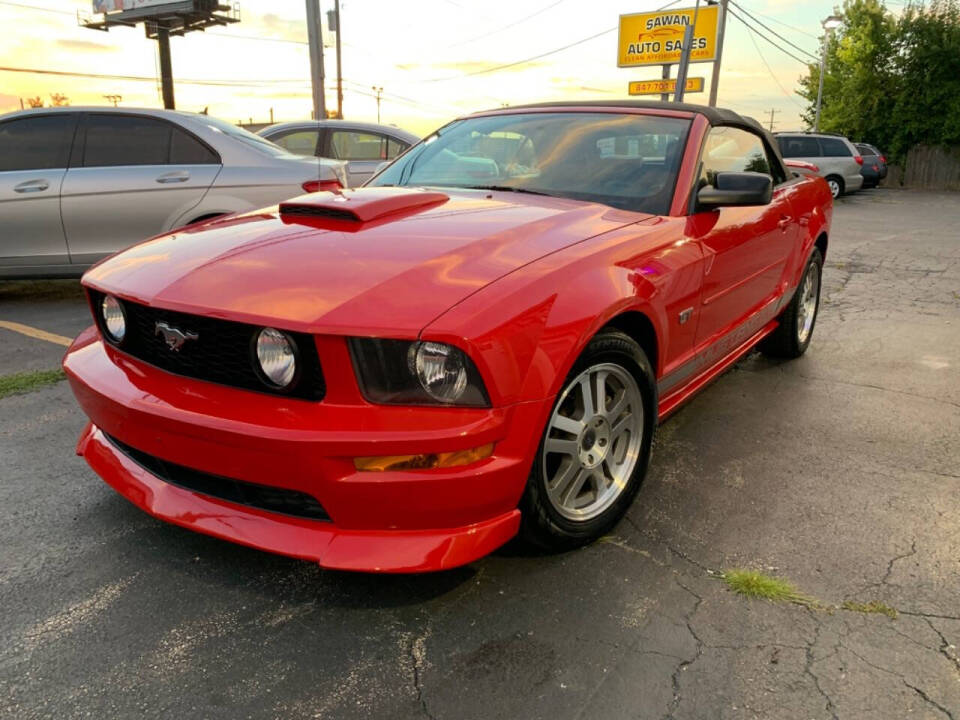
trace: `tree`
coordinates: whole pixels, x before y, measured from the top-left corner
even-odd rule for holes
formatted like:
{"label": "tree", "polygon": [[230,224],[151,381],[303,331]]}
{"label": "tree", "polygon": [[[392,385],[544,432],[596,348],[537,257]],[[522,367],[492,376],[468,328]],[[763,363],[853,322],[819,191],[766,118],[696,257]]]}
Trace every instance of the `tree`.
{"label": "tree", "polygon": [[[828,38],[820,126],[822,131],[839,133],[876,144],[898,160],[902,160],[910,148],[920,143],[949,145],[960,143],[960,0],[933,0],[930,6],[909,5],[899,19],[893,17],[878,0],[847,0],[844,6],[843,25]],[[819,66],[811,64],[798,92],[810,102],[803,119],[813,126],[819,78]]]}
{"label": "tree", "polygon": [[44,106],[43,101],[40,96],[37,96],[32,98],[27,98],[26,101],[27,105],[31,108],[40,108]]}
{"label": "tree", "polygon": [[69,106],[69,97],[63,94],[59,93],[53,93],[50,95],[51,101],[51,106],[54,107]]}

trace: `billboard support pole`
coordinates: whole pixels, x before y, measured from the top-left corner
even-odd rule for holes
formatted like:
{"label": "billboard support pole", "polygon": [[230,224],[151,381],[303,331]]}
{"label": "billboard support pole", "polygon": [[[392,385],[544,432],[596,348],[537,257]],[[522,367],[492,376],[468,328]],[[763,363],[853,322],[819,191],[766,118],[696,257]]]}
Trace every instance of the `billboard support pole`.
{"label": "billboard support pole", "polygon": [[726,25],[728,12],[728,0],[720,0],[720,21],[717,40],[716,57],[713,66],[709,102],[709,106],[715,107],[717,103],[719,81]]}
{"label": "billboard support pole", "polygon": [[163,101],[165,109],[175,109],[175,104],[173,78],[171,57],[169,39],[169,32],[164,28],[158,28],[157,33],[157,37]]}
{"label": "billboard support pole", "polygon": [[343,119],[343,97],[342,80],[341,57],[341,33],[340,0],[335,0],[335,13],[337,29],[336,32],[336,48],[337,70],[337,115],[338,119]]}
{"label": "billboard support pole", "polygon": [[681,57],[676,80],[676,89],[674,98],[675,102],[679,103],[683,102],[689,65],[694,37],[700,2],[697,0],[692,21],[685,29]]}
{"label": "billboard support pole", "polygon": [[[663,80],[669,80],[670,76],[670,65],[665,63],[662,67],[662,76],[661,76]],[[669,92],[665,92],[660,95],[661,102],[669,102],[670,97]]]}

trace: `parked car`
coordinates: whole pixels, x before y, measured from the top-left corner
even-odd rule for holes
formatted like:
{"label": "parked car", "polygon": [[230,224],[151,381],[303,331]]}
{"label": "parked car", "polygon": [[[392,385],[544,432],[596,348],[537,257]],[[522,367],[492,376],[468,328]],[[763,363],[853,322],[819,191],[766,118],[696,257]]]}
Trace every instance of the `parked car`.
{"label": "parked car", "polygon": [[302,196],[273,209],[236,215],[145,242],[97,265],[83,279],[96,324],[77,337],[63,360],[70,385],[89,419],[77,451],[118,492],[155,517],[207,534],[341,569],[404,572],[440,570],[475,560],[519,533],[528,541],[553,550],[575,547],[607,533],[627,510],[645,476],[656,424],[756,345],[773,357],[798,358],[812,341],[833,206],[826,182],[787,173],[773,137],[749,118],[707,106],[622,101],[521,106],[469,115],[443,127],[359,189]]}
{"label": "parked car", "polygon": [[886,158],[875,146],[864,143],[857,143],[856,147],[860,153],[863,159],[863,164],[861,167],[861,173],[864,179],[864,187],[877,187],[880,181],[886,177],[888,172]]}
{"label": "parked car", "polygon": [[347,186],[344,163],[296,156],[262,138],[213,117],[177,111],[94,107],[63,107],[22,111],[0,116],[0,278],[78,276],[93,263],[136,242],[177,227],[218,216],[263,207],[307,191]]}
{"label": "parked car", "polygon": [[346,161],[350,187],[358,187],[371,177],[381,164],[394,158],[419,141],[419,137],[402,129],[387,125],[339,120],[326,120],[279,123],[262,129],[258,134],[293,153],[341,160]]}
{"label": "parked car", "polygon": [[826,180],[834,198],[859,190],[863,184],[863,177],[860,172],[864,160],[857,149],[846,137],[820,133],[807,133],[786,132],[775,134],[783,158],[806,161],[819,167],[819,172]]}

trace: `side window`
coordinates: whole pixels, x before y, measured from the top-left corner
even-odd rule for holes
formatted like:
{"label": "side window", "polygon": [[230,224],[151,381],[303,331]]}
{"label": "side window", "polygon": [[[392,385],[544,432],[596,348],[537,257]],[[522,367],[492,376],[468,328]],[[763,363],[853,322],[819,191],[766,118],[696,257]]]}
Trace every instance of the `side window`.
{"label": "side window", "polygon": [[311,156],[316,155],[319,133],[317,130],[294,130],[285,133],[277,137],[269,138],[270,141],[278,145],[293,154]]}
{"label": "side window", "polygon": [[87,121],[86,136],[83,166],[90,167],[153,165],[165,165],[168,161],[173,127],[167,123],[153,118],[112,114],[90,114]]}
{"label": "side window", "polygon": [[778,136],[777,139],[781,151],[781,155],[785,158],[793,158],[820,157],[820,149],[816,139],[802,136]]}
{"label": "side window", "polygon": [[823,156],[828,157],[851,157],[852,153],[846,143],[842,140],[838,138],[820,138],[819,141],[822,151]]}
{"label": "side window", "polygon": [[410,144],[393,138],[387,138],[387,154],[386,159],[391,160],[393,159],[410,147]]}
{"label": "side window", "polygon": [[218,155],[194,137],[179,128],[173,127],[172,131],[169,163],[180,165],[205,164],[220,164],[220,159]]}
{"label": "side window", "polygon": [[330,132],[333,152],[336,159],[351,161],[373,161],[387,159],[387,150],[388,138],[375,133],[347,130],[334,130]]}
{"label": "side window", "polygon": [[712,127],[709,133],[703,155],[702,183],[712,184],[716,172],[756,172],[771,175],[776,184],[783,181],[778,163],[770,161],[764,144],[760,137],[750,132],[735,127]]}
{"label": "side window", "polygon": [[26,117],[0,123],[0,171],[39,170],[43,169],[66,168],[76,120],[76,116],[70,112],[52,115]]}
{"label": "side window", "polygon": [[866,156],[875,156],[876,154],[873,149],[866,145],[856,145],[857,148],[861,155]]}

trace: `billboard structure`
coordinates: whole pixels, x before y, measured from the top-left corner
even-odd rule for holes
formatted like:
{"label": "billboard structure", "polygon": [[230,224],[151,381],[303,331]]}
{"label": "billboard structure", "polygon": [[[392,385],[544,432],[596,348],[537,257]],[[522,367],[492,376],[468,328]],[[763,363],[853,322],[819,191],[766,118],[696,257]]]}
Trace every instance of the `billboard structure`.
{"label": "billboard structure", "polygon": [[234,23],[240,20],[239,3],[227,4],[214,0],[92,0],[93,17],[81,18],[81,24],[90,29],[107,31],[114,27],[133,27],[143,22],[147,39],[155,39],[158,44],[163,99],[165,108],[174,109],[175,103],[169,40],[170,36],[183,35],[192,31],[202,31],[209,27]]}

